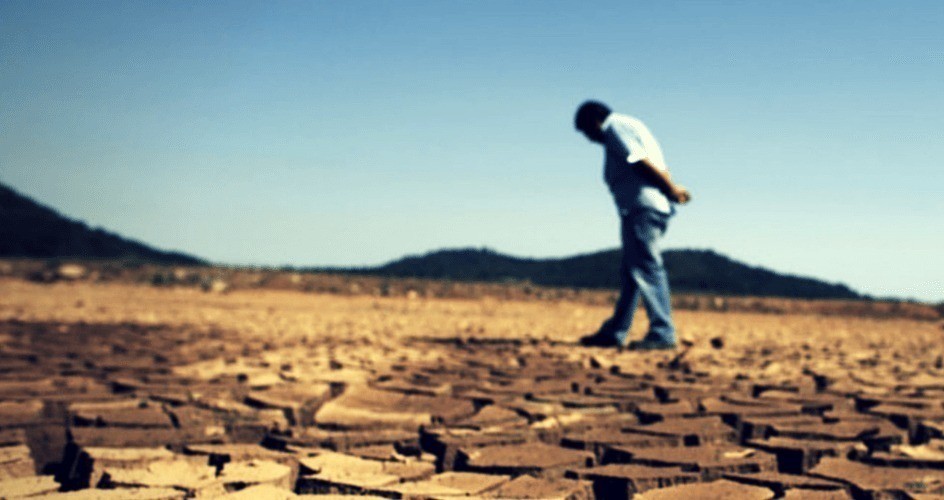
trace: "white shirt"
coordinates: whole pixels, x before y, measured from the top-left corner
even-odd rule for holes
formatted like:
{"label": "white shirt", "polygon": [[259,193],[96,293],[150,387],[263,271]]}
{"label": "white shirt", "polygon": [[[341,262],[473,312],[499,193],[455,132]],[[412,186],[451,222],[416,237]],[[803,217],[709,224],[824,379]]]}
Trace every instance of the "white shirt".
{"label": "white shirt", "polygon": [[659,188],[640,172],[640,167],[634,163],[646,159],[655,167],[663,171],[667,170],[662,150],[655,138],[646,126],[639,120],[633,117],[612,112],[601,126],[604,137],[605,155],[604,176],[618,209],[623,216],[641,208],[646,208],[665,213],[673,213],[672,204]]}

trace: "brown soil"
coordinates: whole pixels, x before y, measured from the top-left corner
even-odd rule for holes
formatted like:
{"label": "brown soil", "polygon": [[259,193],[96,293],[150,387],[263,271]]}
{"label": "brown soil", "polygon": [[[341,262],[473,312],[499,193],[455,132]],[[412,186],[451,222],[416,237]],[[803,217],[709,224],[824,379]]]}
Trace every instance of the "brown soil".
{"label": "brown soil", "polygon": [[[107,261],[0,259],[0,276],[15,277],[41,283],[78,282],[139,284],[164,288],[195,288],[221,293],[239,290],[286,290],[349,296],[473,299],[490,299],[524,301],[567,301],[593,305],[608,305],[615,300],[616,290],[539,286],[526,282],[491,283],[485,282],[459,282],[427,279],[387,278],[365,275],[286,271],[271,269],[201,266],[188,267]],[[933,321],[944,319],[944,304],[934,305],[908,301],[856,300],[813,300],[772,297],[749,297],[675,293],[672,299],[674,309],[728,312],[753,312],[773,314],[810,314],[884,318],[905,318]],[[719,337],[712,340],[713,345],[720,348],[724,340]]]}
{"label": "brown soil", "polygon": [[[112,282],[70,281],[42,284],[0,277],[0,498],[26,493],[73,499],[57,490],[88,490],[88,498],[170,498],[265,494],[346,494],[406,497],[457,495],[565,498],[745,495],[760,498],[814,494],[838,498],[939,494],[944,485],[944,369],[939,360],[940,326],[915,319],[681,310],[676,315],[683,338],[692,344],[681,351],[641,353],[575,346],[572,341],[597,327],[609,309],[583,300],[515,300],[326,294],[236,287],[227,293],[208,293],[193,287],[155,287]],[[643,314],[632,335],[643,335]]]}

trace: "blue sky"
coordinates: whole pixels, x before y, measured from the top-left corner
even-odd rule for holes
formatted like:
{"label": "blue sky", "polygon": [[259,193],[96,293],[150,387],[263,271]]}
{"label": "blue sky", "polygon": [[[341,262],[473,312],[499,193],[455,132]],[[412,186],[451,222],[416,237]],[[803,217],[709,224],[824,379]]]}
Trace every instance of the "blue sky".
{"label": "blue sky", "polygon": [[944,115],[944,2],[817,1],[561,2],[502,1],[302,2],[53,2],[4,0],[0,6],[0,181],[79,219],[164,248],[184,250],[218,262],[235,264],[366,265],[443,247],[486,246],[519,256],[562,256],[618,246],[617,219],[602,178],[602,152],[572,129],[572,115],[579,102],[592,96],[645,121],[662,144],[672,173],[695,197],[672,222],[665,246],[710,248],[755,265],[842,282],[871,294],[944,300],[944,199],[941,195]]}

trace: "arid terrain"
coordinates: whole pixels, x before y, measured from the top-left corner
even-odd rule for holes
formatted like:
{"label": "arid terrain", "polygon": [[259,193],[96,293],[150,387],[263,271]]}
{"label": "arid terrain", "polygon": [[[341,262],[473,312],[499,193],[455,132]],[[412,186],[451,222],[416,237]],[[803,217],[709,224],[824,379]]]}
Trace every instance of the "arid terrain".
{"label": "arid terrain", "polygon": [[[677,352],[641,353],[574,346],[576,338],[595,329],[609,312],[608,295],[557,293],[542,300],[501,293],[462,294],[434,293],[394,283],[395,292],[361,293],[365,281],[336,282],[334,289],[234,286],[235,280],[176,286],[185,276],[143,280],[93,279],[55,280],[4,273],[0,289],[0,498],[315,498],[352,494],[391,498],[944,498],[944,365],[941,321],[923,309],[888,315],[888,307],[767,301],[768,307],[737,307],[750,299],[707,299],[708,307],[686,307],[675,312],[684,347]],[[640,310],[633,338],[642,336],[646,319]]]}

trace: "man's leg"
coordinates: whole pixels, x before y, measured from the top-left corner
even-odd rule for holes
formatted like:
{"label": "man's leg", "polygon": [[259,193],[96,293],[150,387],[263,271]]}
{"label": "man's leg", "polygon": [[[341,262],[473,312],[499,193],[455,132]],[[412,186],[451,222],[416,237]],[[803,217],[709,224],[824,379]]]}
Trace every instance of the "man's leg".
{"label": "man's leg", "polygon": [[650,323],[649,330],[644,340],[666,344],[676,344],[675,329],[672,320],[670,294],[667,274],[664,268],[659,245],[659,241],[666,231],[670,215],[645,209],[633,217],[633,224],[628,235],[624,234],[624,247],[628,238],[636,244],[632,262],[628,262],[632,280],[636,285],[644,303]]}
{"label": "man's leg", "polygon": [[639,288],[631,273],[631,262],[635,261],[638,246],[634,237],[626,237],[633,234],[633,225],[632,218],[627,216],[621,216],[621,239],[622,245],[621,264],[619,277],[621,286],[620,293],[611,317],[604,322],[595,334],[581,339],[581,343],[587,345],[622,346],[627,344],[629,333],[639,298]]}
{"label": "man's leg", "polygon": [[607,330],[607,334],[612,336],[620,344],[626,344],[640,294],[640,289],[637,282],[632,273],[633,264],[638,258],[638,245],[633,234],[633,220],[631,216],[621,216],[621,236],[622,248],[620,277],[621,287],[619,297],[615,305],[613,314],[604,325],[603,329]]}

